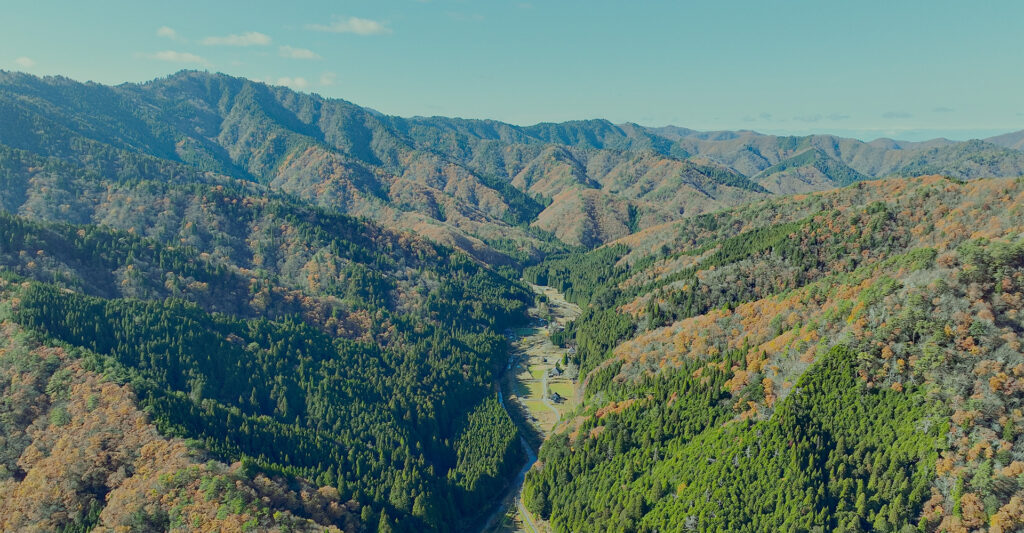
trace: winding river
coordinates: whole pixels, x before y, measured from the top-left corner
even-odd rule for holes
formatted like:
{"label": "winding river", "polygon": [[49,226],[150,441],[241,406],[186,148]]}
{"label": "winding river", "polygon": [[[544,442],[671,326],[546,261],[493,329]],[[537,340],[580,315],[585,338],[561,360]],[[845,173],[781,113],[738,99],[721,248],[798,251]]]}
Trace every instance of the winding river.
{"label": "winding river", "polygon": [[[502,382],[523,385],[521,377],[532,375],[527,371],[519,372],[520,363],[525,363],[525,371],[534,366],[541,370],[541,403],[554,414],[554,420],[536,424],[538,430],[546,436],[561,419],[561,412],[550,399],[548,370],[565,353],[564,349],[554,346],[548,336],[546,324],[541,323],[520,335],[516,335],[511,339],[517,362],[515,367],[510,366],[508,370],[512,377],[504,377],[499,380],[498,394],[500,403],[509,411]],[[521,492],[526,474],[537,460],[536,452],[522,436],[520,442],[527,458],[514,481],[499,501],[481,529],[481,533],[511,533],[517,531],[541,533],[549,530],[523,506]],[[552,320],[563,326],[581,314],[580,307],[566,301],[562,295],[550,287],[531,285],[534,291],[547,296],[547,312]],[[517,508],[522,527],[515,529],[498,524],[498,520],[506,515],[513,504]],[[541,310],[535,307],[529,310],[530,317],[536,321],[541,321]]]}

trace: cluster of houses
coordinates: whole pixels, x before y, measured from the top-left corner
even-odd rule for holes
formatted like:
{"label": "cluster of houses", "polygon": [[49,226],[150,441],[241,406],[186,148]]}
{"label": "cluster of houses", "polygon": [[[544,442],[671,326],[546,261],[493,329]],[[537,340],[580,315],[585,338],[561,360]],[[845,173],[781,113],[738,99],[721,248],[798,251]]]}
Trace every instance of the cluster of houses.
{"label": "cluster of houses", "polygon": [[[547,327],[549,332],[552,333],[563,330],[564,326],[554,321],[545,323],[543,319],[536,319],[532,325],[535,327]],[[547,370],[547,377],[552,378],[564,377],[565,370],[556,364],[555,366]],[[555,403],[561,403],[567,400],[556,392],[550,391],[548,395],[548,400]],[[510,370],[520,362],[520,355],[511,355],[508,360],[506,370]],[[509,342],[514,342],[519,339],[512,329],[506,329],[504,333]],[[569,356],[575,355],[577,350],[577,346],[573,344],[568,346],[566,351]],[[528,419],[533,422],[536,422],[536,418],[528,414]],[[549,363],[548,358],[542,358],[543,363]]]}

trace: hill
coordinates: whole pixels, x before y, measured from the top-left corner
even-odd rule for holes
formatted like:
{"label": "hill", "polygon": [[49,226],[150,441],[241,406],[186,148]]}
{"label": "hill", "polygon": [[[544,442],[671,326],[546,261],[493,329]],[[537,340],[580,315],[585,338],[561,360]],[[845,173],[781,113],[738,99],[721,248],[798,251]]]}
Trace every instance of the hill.
{"label": "hill", "polygon": [[1024,130],[1019,131],[996,136],[986,139],[987,142],[997,145],[1018,150],[1024,150]]}
{"label": "hill", "polygon": [[559,340],[577,345],[578,363],[585,371],[585,404],[568,430],[546,442],[524,490],[529,505],[561,531],[588,528],[635,531],[688,529],[744,531],[811,530],[965,530],[1014,531],[1024,524],[1020,504],[1024,491],[1018,476],[1024,469],[1017,379],[1024,370],[1020,291],[1024,277],[1024,181],[1005,179],[959,181],[938,177],[860,183],[824,193],[770,200],[654,228],[587,254],[554,259],[527,270],[527,276],[554,284],[589,309]]}
{"label": "hill", "polygon": [[[279,195],[255,185],[231,181],[174,183],[106,179],[76,166],[9,149],[5,154],[8,201],[30,217],[0,215],[0,266],[16,280],[3,293],[10,332],[27,331],[39,337],[43,350],[65,350],[35,379],[45,386],[48,376],[71,372],[87,381],[105,375],[120,387],[125,406],[136,402],[161,435],[189,439],[200,451],[226,463],[242,462],[241,472],[220,465],[181,480],[182,498],[204,477],[260,484],[284,476],[303,479],[306,492],[329,494],[321,503],[341,505],[332,515],[315,514],[291,504],[271,505],[267,512],[292,510],[323,525],[352,529],[358,522],[409,530],[461,528],[476,519],[518,466],[518,432],[491,392],[492,373],[504,362],[503,329],[524,320],[529,291],[451,249]],[[25,504],[39,483],[58,483],[52,467],[33,473],[39,453],[54,465],[74,451],[54,447],[53,402],[27,392],[5,394],[6,408],[17,414],[5,435],[26,434],[26,439],[6,440],[0,492]],[[52,518],[54,528],[87,528],[103,523],[121,480],[54,494],[69,510]],[[136,463],[139,448],[155,438],[151,432],[124,445],[127,459],[95,465],[88,476],[122,476],[130,486],[152,487],[154,470]],[[170,501],[156,502],[134,496],[116,515],[155,516],[161,520],[190,515]],[[16,352],[11,380],[25,371],[22,352]],[[242,500],[234,513],[264,520]],[[69,410],[67,423],[76,426],[88,412]],[[28,517],[50,512],[30,505],[19,509]],[[184,456],[169,476],[188,470],[191,459]],[[69,484],[84,482],[70,473]]]}

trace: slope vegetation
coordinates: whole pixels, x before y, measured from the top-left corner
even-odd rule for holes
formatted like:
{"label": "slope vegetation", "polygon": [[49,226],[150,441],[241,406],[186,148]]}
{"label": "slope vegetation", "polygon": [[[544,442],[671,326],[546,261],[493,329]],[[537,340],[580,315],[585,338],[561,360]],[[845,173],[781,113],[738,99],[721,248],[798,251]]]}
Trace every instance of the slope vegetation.
{"label": "slope vegetation", "polygon": [[1024,523],[1019,473],[1024,471],[1018,380],[1024,373],[1021,347],[1024,267],[1024,181],[997,179],[962,182],[938,177],[863,183],[830,192],[769,201],[656,228],[584,256],[555,259],[527,272],[569,289],[570,296],[590,306],[561,340],[578,345],[579,364],[587,370],[587,403],[569,429],[543,446],[538,467],[527,477],[525,492],[532,509],[551,519],[557,530],[578,530],[584,522],[604,530],[644,531],[685,529],[746,531],[902,529],[1015,531]]}
{"label": "slope vegetation", "polygon": [[[426,241],[242,185],[168,185],[145,181],[111,182],[65,174],[54,176],[77,202],[63,207],[50,201],[34,203],[26,193],[20,211],[37,219],[0,215],[0,263],[9,272],[31,279],[8,298],[16,303],[11,319],[52,343],[97,354],[105,372],[121,376],[161,434],[189,439],[224,462],[240,461],[269,476],[299,476],[359,508],[362,522],[405,530],[460,528],[473,521],[519,466],[518,432],[491,392],[492,372],[504,361],[505,339],[497,332],[524,319],[531,293],[463,255]],[[45,222],[63,213],[69,218],[106,222],[106,226]],[[21,183],[42,194],[61,193],[29,178]],[[346,514],[325,523],[347,528]],[[8,472],[15,478],[26,474],[25,468]]]}

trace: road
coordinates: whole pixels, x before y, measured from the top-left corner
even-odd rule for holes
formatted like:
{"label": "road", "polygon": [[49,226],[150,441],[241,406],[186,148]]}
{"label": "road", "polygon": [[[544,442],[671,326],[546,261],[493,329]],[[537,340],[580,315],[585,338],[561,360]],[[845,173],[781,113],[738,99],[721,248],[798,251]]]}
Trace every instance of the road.
{"label": "road", "polygon": [[517,508],[519,512],[525,523],[533,533],[540,533],[538,529],[534,523],[532,518],[532,514],[527,510],[522,502],[522,499],[520,495],[517,495],[515,499]]}
{"label": "road", "polygon": [[542,378],[542,402],[555,413],[555,421],[553,422],[552,429],[557,426],[561,417],[561,413],[550,399],[550,392],[548,386],[548,372],[545,371]]}
{"label": "road", "polygon": [[[553,430],[561,419],[561,412],[550,398],[549,377],[548,372],[565,353],[564,349],[556,347],[552,344],[545,327],[535,327],[526,335],[516,337],[513,341],[517,352],[526,358],[522,371],[514,369],[505,377],[505,385],[515,390],[514,383],[522,384],[524,379],[528,381],[536,378],[529,378],[531,366],[542,369],[541,386],[541,400],[545,407],[554,413],[554,421],[549,426],[546,420],[537,427],[545,434]],[[505,533],[527,531],[533,533],[547,532],[548,528],[528,511],[522,501],[522,488],[526,474],[537,460],[536,454],[525,439],[521,437],[520,441],[527,458],[516,479],[484,524],[480,531],[489,533],[498,531]],[[548,299],[548,308],[553,320],[564,327],[566,323],[576,318],[582,312],[579,307],[566,301],[562,295],[549,287],[530,285],[535,292],[546,295]],[[506,525],[496,529],[496,524],[514,504],[520,520],[520,527],[510,530]],[[499,382],[498,393],[499,402],[507,409],[502,388]],[[540,318],[538,309],[530,309],[530,316],[536,319]],[[521,396],[517,401],[523,402]]]}
{"label": "road", "polygon": [[[536,455],[525,439],[526,438],[520,437],[520,443],[527,457],[524,465],[518,474],[516,479],[509,491],[513,496],[516,507],[523,518],[525,522],[533,533],[540,533],[533,520],[532,515],[525,507],[522,502],[521,493],[522,486],[524,482],[526,473],[531,469],[537,459]],[[493,526],[495,521],[505,510],[507,506],[503,504],[497,506],[485,523],[480,531],[487,531]],[[504,408],[505,405],[502,391],[499,389],[498,393],[499,401]]]}

